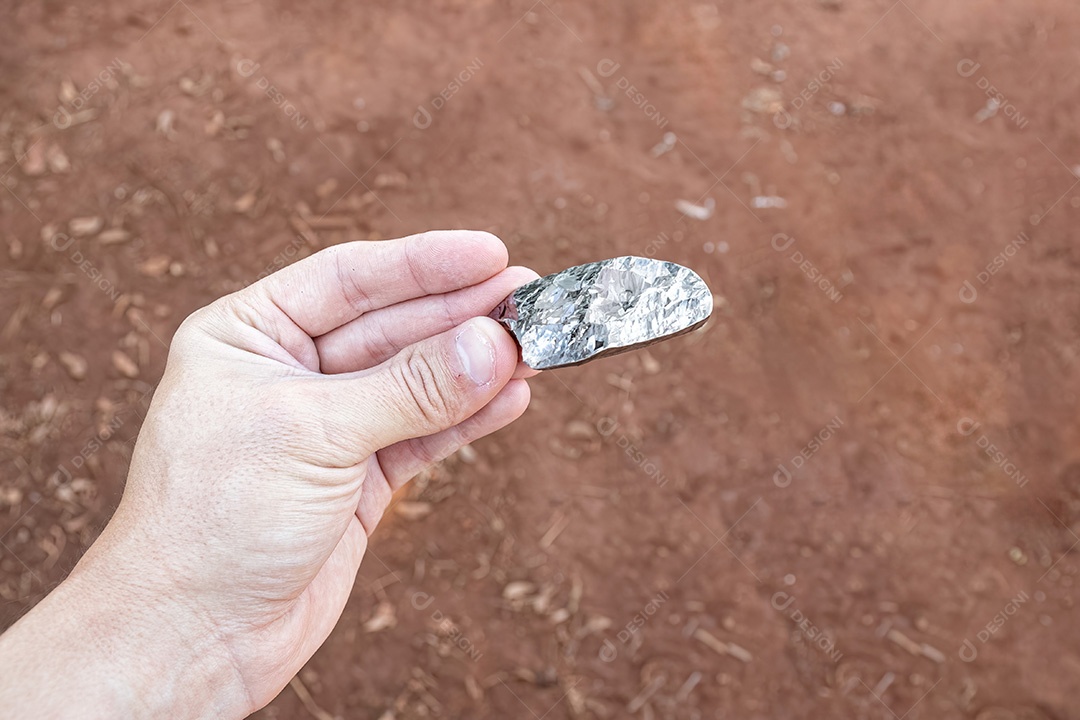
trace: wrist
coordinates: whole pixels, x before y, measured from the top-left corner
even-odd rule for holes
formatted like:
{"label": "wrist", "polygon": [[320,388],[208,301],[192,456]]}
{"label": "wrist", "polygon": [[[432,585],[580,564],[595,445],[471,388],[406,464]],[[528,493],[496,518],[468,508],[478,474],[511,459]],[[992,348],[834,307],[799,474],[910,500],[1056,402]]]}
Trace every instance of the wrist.
{"label": "wrist", "polygon": [[21,707],[23,703],[38,716],[221,718],[244,717],[251,709],[243,684],[226,647],[204,623],[155,582],[132,582],[135,568],[94,548],[62,584],[0,638],[0,705]]}

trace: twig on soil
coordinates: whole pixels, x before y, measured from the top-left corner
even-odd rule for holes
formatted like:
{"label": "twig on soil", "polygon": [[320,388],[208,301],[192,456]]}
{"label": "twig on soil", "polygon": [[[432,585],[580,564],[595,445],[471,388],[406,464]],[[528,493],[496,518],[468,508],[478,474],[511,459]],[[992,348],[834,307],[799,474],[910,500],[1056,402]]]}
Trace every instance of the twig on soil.
{"label": "twig on soil", "polygon": [[556,511],[554,518],[548,530],[541,539],[539,543],[540,548],[545,549],[549,548],[569,524],[570,518],[560,511]]}
{"label": "twig on soil", "polygon": [[727,643],[717,638],[703,628],[697,628],[692,636],[719,654],[723,655],[727,655],[746,663],[750,662],[752,658],[751,654],[743,648],[733,643]]}
{"label": "twig on soil", "polygon": [[660,674],[655,677],[627,704],[627,711],[632,714],[635,713],[643,707],[648,701],[666,682],[666,675]]}
{"label": "twig on soil", "polygon": [[677,692],[676,697],[676,702],[685,702],[689,697],[694,688],[699,684],[702,678],[702,673],[698,671],[694,671],[689,675],[687,679]]}
{"label": "twig on soil", "polygon": [[320,708],[315,702],[310,693],[297,674],[290,680],[289,684],[307,711],[318,720],[337,720],[334,716]]}

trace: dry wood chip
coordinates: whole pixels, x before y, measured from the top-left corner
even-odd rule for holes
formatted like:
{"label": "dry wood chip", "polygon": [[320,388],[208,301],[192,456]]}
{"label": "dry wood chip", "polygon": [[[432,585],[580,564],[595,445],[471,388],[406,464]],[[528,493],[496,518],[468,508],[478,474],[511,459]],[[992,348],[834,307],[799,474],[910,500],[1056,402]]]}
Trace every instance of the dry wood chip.
{"label": "dry wood chip", "polygon": [[539,542],[539,546],[543,549],[549,548],[570,523],[570,518],[560,511],[557,511],[549,528]]}
{"label": "dry wood chip", "polygon": [[81,217],[75,218],[69,221],[68,226],[69,230],[74,237],[83,237],[97,234],[104,227],[104,220],[98,216],[91,216],[89,217]]}
{"label": "dry wood chip", "polygon": [[613,623],[611,619],[604,616],[590,616],[584,624],[580,632],[585,636],[602,632],[612,627]]}
{"label": "dry wood chip", "polygon": [[29,304],[23,303],[18,306],[11,315],[7,323],[4,327],[3,331],[0,331],[0,339],[8,340],[14,337],[20,331],[23,322],[29,313],[30,308]]}
{"label": "dry wood chip", "polygon": [[51,310],[59,304],[64,294],[63,289],[58,287],[52,287],[47,292],[41,303],[43,308],[46,310]]}
{"label": "dry wood chip", "polygon": [[567,608],[571,614],[576,614],[580,606],[580,602],[583,595],[584,588],[582,579],[576,573],[572,578],[570,594],[568,599]]}
{"label": "dry wood chip", "polygon": [[81,380],[85,379],[88,368],[88,362],[81,356],[74,353],[64,351],[59,354],[59,361],[71,378],[75,380]]}
{"label": "dry wood chip", "polygon": [[900,631],[896,629],[890,629],[885,637],[913,655],[918,656],[922,655],[922,646],[909,638]]}
{"label": "dry wood chip", "polygon": [[536,586],[532,583],[527,581],[514,581],[506,585],[502,592],[502,597],[507,600],[513,601],[522,599],[536,590]]}
{"label": "dry wood chip", "polygon": [[39,139],[31,139],[30,144],[28,148],[19,160],[20,166],[25,174],[32,177],[44,174],[47,167],[45,159],[45,144]]}
{"label": "dry wood chip", "polygon": [[54,144],[49,146],[46,152],[46,161],[51,172],[59,174],[68,172],[71,168],[70,162],[67,156],[61,148]]}
{"label": "dry wood chip", "polygon": [[155,255],[140,263],[138,267],[140,273],[148,277],[158,278],[163,276],[169,269],[171,262],[170,258],[165,255]]}
{"label": "dry wood chip", "polygon": [[885,693],[895,680],[895,673],[890,671],[886,671],[873,690],[873,693],[879,697]]}
{"label": "dry wood chip", "polygon": [[479,702],[483,699],[484,695],[483,689],[473,675],[470,674],[465,677],[464,682],[467,694],[475,702]]}
{"label": "dry wood chip", "polygon": [[549,617],[552,624],[558,625],[564,622],[570,618],[570,611],[566,608],[560,608],[552,613]]}
{"label": "dry wood chip", "polygon": [[684,702],[688,699],[690,694],[693,690],[700,682],[702,678],[702,673],[698,671],[693,671],[677,692],[675,697],[677,702]]}
{"label": "dry wood chip", "polygon": [[43,242],[50,242],[60,229],[58,225],[54,223],[49,223],[44,225],[43,225],[40,231],[40,237]]}
{"label": "dry wood chip", "polygon": [[175,135],[174,127],[175,119],[175,112],[166,108],[157,116],[156,123],[156,131],[170,139]]}
{"label": "dry wood chip", "polygon": [[396,616],[394,606],[388,602],[380,602],[377,606],[371,618],[364,622],[363,627],[364,631],[369,633],[378,632],[396,626]]}
{"label": "dry wood chip", "polygon": [[283,162],[286,158],[283,144],[278,138],[269,138],[267,141],[266,146],[275,161],[279,163]]}
{"label": "dry wood chip", "polygon": [[748,663],[752,661],[752,656],[747,650],[736,644],[728,641],[728,654],[744,663]]}
{"label": "dry wood chip", "polygon": [[122,228],[110,228],[102,232],[97,236],[97,240],[100,244],[107,245],[116,244],[128,241],[131,237],[130,233]]}
{"label": "dry wood chip", "polygon": [[426,502],[412,501],[401,501],[395,507],[397,514],[408,520],[413,521],[421,519],[431,513],[433,509],[432,505]]}
{"label": "dry wood chip", "polygon": [[238,213],[244,213],[250,210],[255,204],[257,199],[257,195],[255,191],[251,191],[246,193],[236,200],[233,207],[234,211]]}
{"label": "dry wood chip", "polygon": [[136,379],[139,375],[139,367],[130,357],[120,350],[114,350],[112,354],[112,361],[114,368],[120,372],[124,376],[130,379]]}
{"label": "dry wood chip", "polygon": [[635,713],[643,707],[648,701],[654,695],[662,688],[666,681],[666,675],[662,673],[652,679],[627,705],[627,711],[631,713]]}
{"label": "dry wood chip", "polygon": [[751,59],[751,70],[757,74],[765,76],[769,76],[773,73],[775,69],[773,65],[756,57]]}
{"label": "dry wood chip", "polygon": [[712,649],[719,654],[726,655],[728,649],[727,644],[712,635],[702,628],[698,628],[693,632],[693,637]]}
{"label": "dry wood chip", "polygon": [[748,651],[733,643],[727,643],[717,638],[703,628],[697,628],[693,633],[693,637],[697,639],[704,644],[719,654],[733,657],[743,662],[749,662],[753,659]]}
{"label": "dry wood chip", "polygon": [[588,440],[596,437],[597,433],[595,427],[590,423],[580,420],[573,420],[566,424],[565,433],[568,438],[578,440]]}
{"label": "dry wood chip", "polygon": [[923,656],[937,663],[941,664],[945,662],[946,658],[942,652],[936,648],[923,642],[920,646]]}

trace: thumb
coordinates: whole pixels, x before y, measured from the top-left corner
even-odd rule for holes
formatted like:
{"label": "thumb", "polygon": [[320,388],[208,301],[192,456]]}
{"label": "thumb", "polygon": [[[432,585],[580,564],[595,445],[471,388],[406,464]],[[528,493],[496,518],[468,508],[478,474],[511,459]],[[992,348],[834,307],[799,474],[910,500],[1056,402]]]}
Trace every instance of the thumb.
{"label": "thumb", "polygon": [[368,454],[397,442],[431,434],[450,428],[467,419],[488,404],[511,379],[518,362],[518,348],[511,336],[495,320],[479,316],[451,330],[424,340],[404,349],[391,359],[372,369],[347,377],[347,403],[337,398],[338,408],[349,431]]}

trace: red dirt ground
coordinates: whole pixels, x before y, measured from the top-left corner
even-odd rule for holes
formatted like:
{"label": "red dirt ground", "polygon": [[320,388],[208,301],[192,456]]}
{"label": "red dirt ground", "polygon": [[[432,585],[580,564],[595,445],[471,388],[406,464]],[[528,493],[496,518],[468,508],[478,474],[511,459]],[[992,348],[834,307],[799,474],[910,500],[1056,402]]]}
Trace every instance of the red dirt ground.
{"label": "red dirt ground", "polygon": [[[380,529],[339,627],[296,680],[260,717],[814,718],[1079,718],[1080,627],[1075,614],[1080,497],[1076,368],[1080,330],[1080,252],[1068,236],[1080,216],[1076,3],[909,0],[574,4],[561,0],[330,3],[134,1],[81,6],[52,2],[9,4],[0,33],[0,223],[0,595],[4,628],[63,578],[115,508],[146,397],[162,371],[169,337],[189,311],[323,245],[445,227],[489,229],[507,241],[513,262],[545,272],[620,254],[656,255],[699,269],[717,293],[718,311],[703,331],[639,352],[536,378],[533,407],[520,422],[422,477]],[[676,201],[715,204],[708,220],[683,216]],[[754,196],[782,196],[787,207],[754,207]],[[674,132],[668,152],[652,151]]]}

